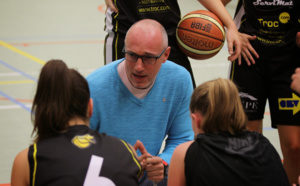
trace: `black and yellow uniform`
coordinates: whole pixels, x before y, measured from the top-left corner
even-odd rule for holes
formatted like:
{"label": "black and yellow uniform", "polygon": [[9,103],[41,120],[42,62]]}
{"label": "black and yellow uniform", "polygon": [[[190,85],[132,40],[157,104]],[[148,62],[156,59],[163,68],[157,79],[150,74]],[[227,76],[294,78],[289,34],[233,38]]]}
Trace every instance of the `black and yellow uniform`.
{"label": "black and yellow uniform", "polygon": [[40,141],[30,146],[28,155],[30,168],[30,186],[48,185],[63,186],[69,185],[76,186],[88,185],[92,182],[94,186],[106,183],[108,185],[138,185],[138,177],[141,171],[140,165],[127,143],[114,137],[99,133],[88,128],[88,126],[81,125],[73,126],[65,133],[62,133],[54,137]]}
{"label": "black and yellow uniform", "polygon": [[245,33],[249,35],[255,35],[256,39],[250,42],[259,55],[258,59],[254,58],[256,62],[254,65],[248,66],[242,56],[242,64],[239,66],[237,60],[232,63],[230,78],[239,86],[240,95],[244,108],[249,120],[259,120],[263,119],[267,99],[270,107],[272,126],[274,129],[278,124],[283,125],[300,125],[300,100],[299,95],[292,91],[290,87],[291,81],[291,77],[297,67],[300,67],[300,50],[296,44],[296,35],[299,30],[299,21],[300,0],[263,0],[240,0],[235,14],[235,21],[241,33]]}
{"label": "black and yellow uniform", "polygon": [[195,88],[195,83],[192,70],[189,59],[186,55],[182,53],[177,44],[176,35],[176,29],[177,25],[181,18],[181,14],[179,6],[177,0],[132,0],[128,1],[120,0],[115,0],[114,4],[119,11],[116,15],[109,7],[106,12],[105,27],[105,31],[108,33],[105,39],[104,53],[105,59],[105,64],[107,64],[118,59],[124,58],[124,54],[122,51],[124,47],[124,43],[125,35],[128,29],[136,22],[143,19],[153,19],[157,21],[164,26],[168,34],[169,46],[171,46],[171,52],[168,60],[172,61],[186,68],[190,72]]}
{"label": "black and yellow uniform", "polygon": [[227,185],[234,186],[238,185],[249,186],[264,186],[268,185],[277,186],[288,186],[289,184],[287,176],[285,172],[279,156],[277,152],[270,142],[262,135],[256,132],[251,132],[247,131],[239,135],[234,136],[228,133],[224,133],[219,135],[211,134],[199,134],[187,150],[185,158],[185,166],[186,186],[193,186],[199,185],[204,186],[212,186]]}

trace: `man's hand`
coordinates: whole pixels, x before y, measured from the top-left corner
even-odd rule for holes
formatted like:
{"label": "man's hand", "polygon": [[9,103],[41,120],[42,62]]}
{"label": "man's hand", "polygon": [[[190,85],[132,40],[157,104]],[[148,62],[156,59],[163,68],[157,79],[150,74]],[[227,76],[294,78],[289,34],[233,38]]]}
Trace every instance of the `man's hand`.
{"label": "man's hand", "polygon": [[160,157],[156,156],[152,156],[154,157],[148,158],[146,160],[147,166],[146,168],[148,179],[152,181],[157,182],[157,183],[163,180],[164,178],[164,168],[163,161]]}
{"label": "man's hand", "polygon": [[146,169],[147,164],[146,161],[147,157],[148,158],[152,156],[148,153],[143,144],[141,141],[137,140],[135,145],[132,147],[136,150],[134,151],[141,150],[139,151],[143,154],[139,157],[138,158],[138,159],[142,167],[142,169],[143,173]]}
{"label": "man's hand", "polygon": [[164,168],[163,161],[160,157],[156,156],[151,156],[153,155],[149,154],[141,141],[137,140],[136,144],[134,145],[134,149],[136,150],[140,150],[140,151],[142,154],[138,159],[140,162],[142,166],[143,170],[146,170],[148,179],[155,182],[159,182],[163,180],[164,178]]}

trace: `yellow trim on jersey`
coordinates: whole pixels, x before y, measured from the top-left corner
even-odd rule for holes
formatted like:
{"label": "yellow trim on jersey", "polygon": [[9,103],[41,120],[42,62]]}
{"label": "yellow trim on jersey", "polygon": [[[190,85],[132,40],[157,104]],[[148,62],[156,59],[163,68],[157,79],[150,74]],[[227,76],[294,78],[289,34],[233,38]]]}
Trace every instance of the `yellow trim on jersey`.
{"label": "yellow trim on jersey", "polygon": [[115,60],[119,59],[118,58],[118,45],[119,33],[115,34],[118,36],[116,36],[115,47]]}
{"label": "yellow trim on jersey", "polygon": [[35,184],[35,180],[37,167],[37,160],[36,156],[37,152],[37,146],[35,142],[33,147],[34,147],[33,157],[34,163],[34,167],[32,179],[32,186],[36,185]]}
{"label": "yellow trim on jersey", "polygon": [[132,151],[132,150],[125,141],[121,140],[121,141],[126,147],[131,154],[133,159],[139,168],[138,178],[139,176],[140,178],[141,172],[142,174],[142,169],[140,164],[136,158],[136,157]]}
{"label": "yellow trim on jersey", "polygon": [[[119,59],[118,58],[118,41],[119,37],[118,30],[118,19],[117,21],[116,18],[119,14],[119,11],[114,17],[115,21],[116,20],[116,24],[115,33],[117,33],[116,39],[115,42],[115,60]],[[119,10],[117,6],[116,0],[114,0],[114,4],[117,9]]]}
{"label": "yellow trim on jersey", "polygon": [[233,80],[234,70],[235,64],[237,60],[237,59],[232,62],[232,64],[233,62],[231,70],[231,75],[230,79]]}

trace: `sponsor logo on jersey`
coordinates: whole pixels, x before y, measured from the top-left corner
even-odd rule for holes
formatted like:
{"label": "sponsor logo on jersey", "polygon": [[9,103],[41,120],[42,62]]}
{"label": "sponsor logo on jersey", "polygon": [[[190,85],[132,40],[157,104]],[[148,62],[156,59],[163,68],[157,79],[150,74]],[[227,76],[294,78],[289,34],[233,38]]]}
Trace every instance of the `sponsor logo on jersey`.
{"label": "sponsor logo on jersey", "polygon": [[258,102],[257,98],[254,97],[246,93],[240,92],[239,95],[241,99],[241,101],[245,110],[248,112],[252,112],[258,109]]}
{"label": "sponsor logo on jersey", "polygon": [[290,21],[290,17],[289,13],[285,12],[282,12],[279,16],[279,21],[284,24],[288,23],[289,19]]}
{"label": "sponsor logo on jersey", "polygon": [[293,115],[294,115],[300,111],[300,106],[299,101],[300,103],[300,99],[296,94],[292,93],[292,98],[279,98],[278,100],[279,106],[279,110],[289,110],[293,111]]}
{"label": "sponsor logo on jersey", "polygon": [[72,139],[72,143],[79,148],[84,149],[84,148],[88,148],[91,144],[96,144],[96,139],[95,141],[94,136],[89,135],[91,134],[86,134],[84,135],[77,135]]}
{"label": "sponsor logo on jersey", "polygon": [[279,15],[278,20],[266,20],[262,18],[259,18],[257,19],[260,24],[264,27],[273,28],[279,27],[279,22],[282,22],[280,23],[285,24],[289,22],[290,18],[290,14],[286,12],[283,12]]}
{"label": "sponsor logo on jersey", "polygon": [[260,141],[256,141],[254,142],[251,137],[248,137],[243,139],[235,138],[228,138],[228,144],[225,148],[225,150],[233,154],[244,154],[249,151],[253,150],[258,143]]}
{"label": "sponsor logo on jersey", "polygon": [[271,1],[263,0],[256,0],[256,2],[253,2],[253,5],[258,6],[256,5],[271,6],[292,6],[293,4],[293,0],[287,1],[289,0],[275,0]]}

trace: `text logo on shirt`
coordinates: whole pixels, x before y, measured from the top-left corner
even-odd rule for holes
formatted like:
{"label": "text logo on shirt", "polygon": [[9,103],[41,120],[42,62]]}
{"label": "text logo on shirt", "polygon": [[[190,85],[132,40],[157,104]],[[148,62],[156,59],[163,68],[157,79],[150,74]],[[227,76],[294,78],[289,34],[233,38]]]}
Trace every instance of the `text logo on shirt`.
{"label": "text logo on shirt", "polygon": [[269,1],[263,0],[258,0],[255,2],[252,3],[257,6],[257,5],[272,6],[291,6],[293,5],[293,1],[291,0],[290,1],[278,0]]}
{"label": "text logo on shirt", "polygon": [[293,111],[293,115],[294,115],[300,111],[300,106],[299,101],[300,103],[300,98],[296,95],[293,92],[292,97],[293,98],[279,98],[278,100],[279,106],[279,110],[291,110]]}

